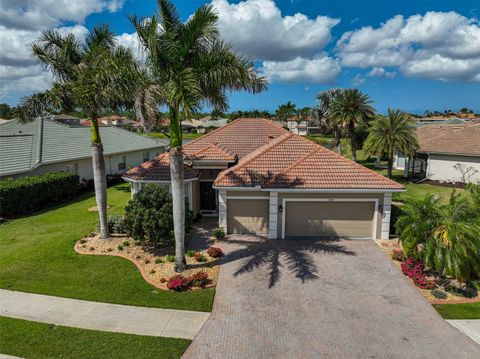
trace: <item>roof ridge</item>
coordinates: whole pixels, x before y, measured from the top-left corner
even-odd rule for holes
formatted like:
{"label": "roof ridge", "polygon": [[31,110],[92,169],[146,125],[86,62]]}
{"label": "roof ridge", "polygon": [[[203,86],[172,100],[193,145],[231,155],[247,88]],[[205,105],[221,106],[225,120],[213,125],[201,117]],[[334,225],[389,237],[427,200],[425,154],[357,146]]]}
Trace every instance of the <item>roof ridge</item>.
{"label": "roof ridge", "polygon": [[221,172],[216,178],[215,182],[234,170],[237,170],[244,167],[244,166],[252,161],[268,150],[282,143],[294,135],[289,131],[284,134],[280,136],[260,147],[246,156],[242,158],[238,164],[227,169]]}

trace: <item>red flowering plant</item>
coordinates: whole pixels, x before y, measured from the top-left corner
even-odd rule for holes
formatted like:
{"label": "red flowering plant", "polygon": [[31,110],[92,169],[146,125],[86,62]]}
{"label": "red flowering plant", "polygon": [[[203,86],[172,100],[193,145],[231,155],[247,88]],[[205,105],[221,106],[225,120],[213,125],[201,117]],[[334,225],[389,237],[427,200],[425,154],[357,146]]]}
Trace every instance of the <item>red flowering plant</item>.
{"label": "red flowering plant", "polygon": [[183,291],[188,289],[191,285],[190,279],[178,274],[172,277],[167,281],[167,285],[168,289],[175,291]]}
{"label": "red flowering plant", "polygon": [[192,275],[189,279],[190,282],[192,286],[197,287],[203,287],[206,285],[211,283],[211,281],[208,277],[208,273],[204,271],[199,271]]}
{"label": "red flowering plant", "polygon": [[195,253],[194,257],[197,262],[205,262],[207,261],[207,257],[202,253],[200,252],[196,252],[198,253]]}
{"label": "red flowering plant", "polygon": [[424,266],[422,262],[413,258],[408,258],[406,261],[401,263],[401,269],[404,274],[413,280],[413,281],[419,288],[424,289],[433,289],[437,287],[435,281],[429,280],[425,275],[424,270]]}
{"label": "red flowering plant", "polygon": [[213,258],[217,258],[223,256],[224,254],[222,250],[218,247],[214,246],[210,246],[207,251],[208,255]]}

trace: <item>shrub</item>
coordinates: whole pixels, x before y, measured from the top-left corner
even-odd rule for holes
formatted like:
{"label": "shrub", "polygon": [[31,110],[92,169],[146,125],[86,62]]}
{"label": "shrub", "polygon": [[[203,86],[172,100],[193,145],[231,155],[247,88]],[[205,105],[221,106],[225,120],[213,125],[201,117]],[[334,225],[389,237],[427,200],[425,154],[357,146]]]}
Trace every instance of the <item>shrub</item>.
{"label": "shrub", "polygon": [[405,256],[403,250],[399,249],[394,249],[391,253],[391,258],[394,260],[402,262],[405,260]]}
{"label": "shrub", "polygon": [[65,172],[52,173],[54,172],[36,176],[28,176],[16,178],[7,178],[0,181],[0,217],[12,217],[28,213],[57,204],[71,198],[77,194],[79,189],[79,178],[76,174]]}
{"label": "shrub", "polygon": [[165,283],[167,281],[163,276],[161,279],[160,277],[160,282],[163,283]]}
{"label": "shrub", "polygon": [[165,262],[160,258],[157,258],[156,260],[155,258],[155,264],[161,264]]}
{"label": "shrub", "polygon": [[193,257],[197,251],[193,249],[190,249],[186,251],[186,256],[191,257]]}
{"label": "shrub", "polygon": [[153,268],[150,272],[150,274],[155,274],[156,272]]}
{"label": "shrub", "polygon": [[127,247],[131,244],[130,243],[128,240],[124,240],[126,241],[123,241],[122,245],[123,243],[123,246]]}
{"label": "shrub", "polygon": [[213,235],[217,240],[221,240],[225,238],[225,233],[224,229],[220,227],[215,227],[213,231]]}
{"label": "shrub", "polygon": [[447,297],[448,297],[446,293],[440,290],[436,289],[435,289],[431,291],[431,293],[435,298],[440,299],[447,299]]}
{"label": "shrub", "polygon": [[[160,186],[152,184],[147,184],[128,203],[125,209],[125,229],[127,234],[137,241],[148,241],[156,245],[167,245],[173,243],[174,234],[173,231],[173,212],[171,196],[166,189]],[[191,210],[186,210],[185,219],[185,230],[189,230],[193,221],[193,216]]]}
{"label": "shrub", "polygon": [[150,259],[145,259],[144,262],[145,264],[149,264],[151,262]]}
{"label": "shrub", "polygon": [[407,276],[412,279],[416,286],[422,289],[433,289],[437,287],[435,281],[430,280],[425,276],[423,263],[419,260],[414,259],[409,257],[406,261],[401,263],[401,269],[403,273]]}
{"label": "shrub", "polygon": [[81,239],[80,242],[82,244],[86,243],[88,241],[84,239]]}
{"label": "shrub", "polygon": [[200,252],[196,252],[198,253],[195,253],[194,257],[197,262],[206,262],[207,260],[206,256]]}
{"label": "shrub", "polygon": [[191,286],[199,287],[203,287],[208,284],[212,282],[211,281],[208,277],[208,274],[204,271],[199,271],[192,275],[189,280],[190,280]]}
{"label": "shrub", "polygon": [[92,245],[90,248],[90,251],[94,251],[95,249]]}
{"label": "shrub", "polygon": [[217,258],[223,256],[224,253],[223,252],[221,249],[215,246],[210,246],[207,251],[208,255],[213,258]]}
{"label": "shrub", "polygon": [[171,263],[175,262],[175,256],[173,255],[167,255],[166,260]]}
{"label": "shrub", "polygon": [[117,249],[118,247],[118,250],[123,251],[124,247],[122,245],[118,245]]}
{"label": "shrub", "polygon": [[186,290],[190,287],[190,283],[189,279],[181,275],[176,275],[172,277],[167,281],[167,288],[174,291],[182,291]]}
{"label": "shrub", "polygon": [[107,247],[107,252],[112,252],[113,250],[113,248],[109,247],[108,249]]}

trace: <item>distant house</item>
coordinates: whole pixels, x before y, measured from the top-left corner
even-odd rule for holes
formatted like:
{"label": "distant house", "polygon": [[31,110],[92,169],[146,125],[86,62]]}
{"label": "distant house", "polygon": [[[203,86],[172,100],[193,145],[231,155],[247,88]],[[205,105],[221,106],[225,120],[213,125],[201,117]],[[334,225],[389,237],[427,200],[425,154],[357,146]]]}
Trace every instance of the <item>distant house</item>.
{"label": "distant house", "polygon": [[138,122],[123,116],[112,115],[110,116],[103,117],[98,119],[99,123],[100,123],[106,126],[111,126],[124,127],[130,125],[132,126],[138,124]]}
{"label": "distant house", "polygon": [[81,119],[77,117],[69,115],[63,114],[58,114],[60,115],[55,115],[53,116],[53,120],[59,123],[70,126],[81,126]]}
{"label": "distant house", "polygon": [[[0,125],[0,177],[16,177],[26,175],[36,175],[48,172],[68,171],[77,173],[81,180],[88,180],[93,178],[93,172],[91,154],[91,132],[89,127],[67,125],[54,120],[42,120],[38,119],[26,124],[20,124],[16,119]],[[166,140],[156,140],[144,137],[120,128],[112,127],[102,127],[100,131],[104,149],[107,175],[120,174],[129,169],[153,158],[165,150],[167,144]]]}
{"label": "distant house", "polygon": [[308,133],[308,120],[304,120],[300,119],[296,116],[292,117],[287,120],[287,126],[292,133],[302,136],[306,136]]}
{"label": "distant house", "polygon": [[413,158],[407,158],[402,154],[396,155],[394,159],[394,168],[399,169],[404,171],[404,176],[413,178],[433,180],[442,182],[457,183],[480,183],[480,123],[468,123],[457,125],[450,124],[436,125],[425,125],[417,128],[416,131],[420,147]]}

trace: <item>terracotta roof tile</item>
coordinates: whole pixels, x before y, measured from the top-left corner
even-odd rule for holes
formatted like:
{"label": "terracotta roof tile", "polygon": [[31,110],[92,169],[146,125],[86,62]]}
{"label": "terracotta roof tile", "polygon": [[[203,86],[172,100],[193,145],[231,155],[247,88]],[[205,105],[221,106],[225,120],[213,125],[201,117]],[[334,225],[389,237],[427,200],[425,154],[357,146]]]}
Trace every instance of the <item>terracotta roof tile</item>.
{"label": "terracotta roof tile", "polygon": [[236,159],[236,155],[232,154],[228,149],[222,148],[223,146],[211,143],[209,143],[202,149],[188,156],[191,160],[216,160],[233,161]]}
{"label": "terracotta roof tile", "polygon": [[416,132],[420,146],[418,152],[435,153],[454,154],[476,156],[480,156],[480,123],[475,123],[473,124],[449,125],[427,125],[417,128]]}
{"label": "terracotta roof tile", "polygon": [[[153,159],[131,169],[121,176],[133,180],[156,181],[170,181],[170,170],[169,163],[170,161],[168,152],[164,152],[158,156]],[[197,178],[199,173],[188,166],[186,164],[184,167],[184,178],[185,180]]]}

